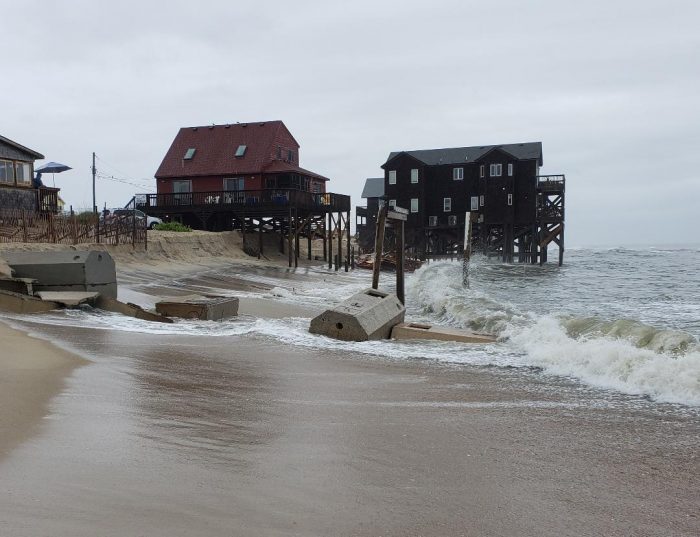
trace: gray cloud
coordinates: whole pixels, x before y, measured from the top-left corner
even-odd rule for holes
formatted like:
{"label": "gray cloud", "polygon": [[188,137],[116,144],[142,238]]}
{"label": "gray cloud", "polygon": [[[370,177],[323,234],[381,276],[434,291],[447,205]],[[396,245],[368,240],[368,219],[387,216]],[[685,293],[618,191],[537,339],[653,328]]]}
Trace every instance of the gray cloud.
{"label": "gray cloud", "polygon": [[[76,168],[55,178],[70,205],[90,206],[90,154],[96,150],[102,172],[154,189],[153,175],[179,126],[282,118],[300,142],[302,165],[332,178],[331,190],[351,194],[357,204],[365,177],[379,175],[379,166],[391,150],[542,140],[544,144],[546,173],[567,173],[568,244],[697,242],[698,148],[700,144],[700,34],[696,28],[700,7],[695,1],[625,1],[371,2],[362,0],[353,2],[119,2],[2,2],[4,66],[2,134]],[[102,180],[98,185],[99,204],[120,205],[143,188]]]}

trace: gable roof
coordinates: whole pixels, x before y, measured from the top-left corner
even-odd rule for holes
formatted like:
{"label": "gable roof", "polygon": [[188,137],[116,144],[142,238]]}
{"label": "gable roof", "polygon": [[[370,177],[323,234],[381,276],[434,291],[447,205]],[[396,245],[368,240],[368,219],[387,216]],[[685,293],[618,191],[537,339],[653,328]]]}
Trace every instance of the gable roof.
{"label": "gable roof", "polygon": [[366,179],[364,187],[362,193],[361,198],[379,198],[384,196],[384,177],[380,178],[370,178]]}
{"label": "gable roof", "polygon": [[[288,134],[298,150],[299,145],[281,120],[261,122],[203,126],[181,128],[172,143],[154,177],[186,177],[207,175],[250,174],[262,173],[262,167],[270,161],[275,150],[274,145],[280,134]],[[247,146],[242,157],[234,157],[237,148],[242,145]],[[186,152],[193,148],[195,152],[191,159],[184,159]]]}
{"label": "gable roof", "polygon": [[407,154],[427,165],[456,164],[475,162],[492,150],[497,149],[503,150],[519,160],[537,159],[540,166],[543,165],[542,142],[530,142],[525,143],[492,145],[437,149],[404,151],[391,153],[382,167],[401,154]]}
{"label": "gable roof", "polygon": [[27,154],[36,160],[40,160],[46,158],[41,154],[20,144],[0,135],[0,142],[10,146],[19,151]]}

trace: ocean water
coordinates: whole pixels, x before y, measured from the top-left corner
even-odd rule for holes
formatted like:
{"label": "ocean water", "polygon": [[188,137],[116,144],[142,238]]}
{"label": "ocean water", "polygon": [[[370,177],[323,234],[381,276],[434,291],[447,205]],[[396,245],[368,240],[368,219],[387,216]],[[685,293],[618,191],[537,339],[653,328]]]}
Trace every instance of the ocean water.
{"label": "ocean water", "polygon": [[[569,377],[582,385],[659,402],[700,407],[700,248],[575,249],[567,251],[564,266],[505,265],[476,255],[471,264],[469,289],[462,286],[462,268],[459,262],[431,262],[407,277],[407,320],[461,327],[498,335],[498,344],[485,346],[436,342],[341,342],[308,333],[309,318],[262,319],[244,316],[226,322],[177,321],[174,325],[161,325],[92,310],[62,312],[32,317],[32,324],[68,325],[184,337],[191,335],[271,340],[294,346],[330,349],[350,355],[357,352],[381,360],[424,360],[434,362],[435,366],[521,368],[524,373]],[[169,283],[184,290],[269,299],[320,309],[337,303],[369,285],[372,273],[363,270],[336,273],[320,267],[291,270],[234,267]],[[130,283],[131,290],[148,306],[150,285],[145,277],[142,283]],[[393,289],[394,274],[383,272],[380,287]]]}

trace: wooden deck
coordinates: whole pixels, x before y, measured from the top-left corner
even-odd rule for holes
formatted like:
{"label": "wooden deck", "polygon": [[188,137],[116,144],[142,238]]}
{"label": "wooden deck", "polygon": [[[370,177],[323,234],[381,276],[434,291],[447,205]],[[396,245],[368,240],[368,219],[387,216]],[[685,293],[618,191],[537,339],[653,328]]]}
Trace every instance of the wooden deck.
{"label": "wooden deck", "polygon": [[350,211],[350,196],[331,193],[314,193],[306,191],[290,189],[263,189],[259,190],[223,191],[157,194],[137,194],[135,198],[136,208],[154,216],[193,212],[246,214],[248,216],[271,216],[288,213],[289,208],[300,212],[324,215],[330,213]]}

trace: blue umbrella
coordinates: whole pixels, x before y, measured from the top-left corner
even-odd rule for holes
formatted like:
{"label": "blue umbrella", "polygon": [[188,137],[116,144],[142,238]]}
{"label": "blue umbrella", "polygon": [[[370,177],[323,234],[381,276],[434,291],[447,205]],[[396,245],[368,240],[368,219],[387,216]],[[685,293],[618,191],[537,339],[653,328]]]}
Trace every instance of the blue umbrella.
{"label": "blue umbrella", "polygon": [[64,164],[59,163],[51,161],[35,169],[36,172],[47,173],[60,173],[72,169],[72,168]]}
{"label": "blue umbrella", "polygon": [[[35,169],[37,173],[35,180],[35,186],[42,186],[41,175],[44,173],[49,173],[53,174],[58,173],[72,169],[72,168],[64,164],[59,163],[51,161]],[[55,188],[55,179],[53,182]]]}

